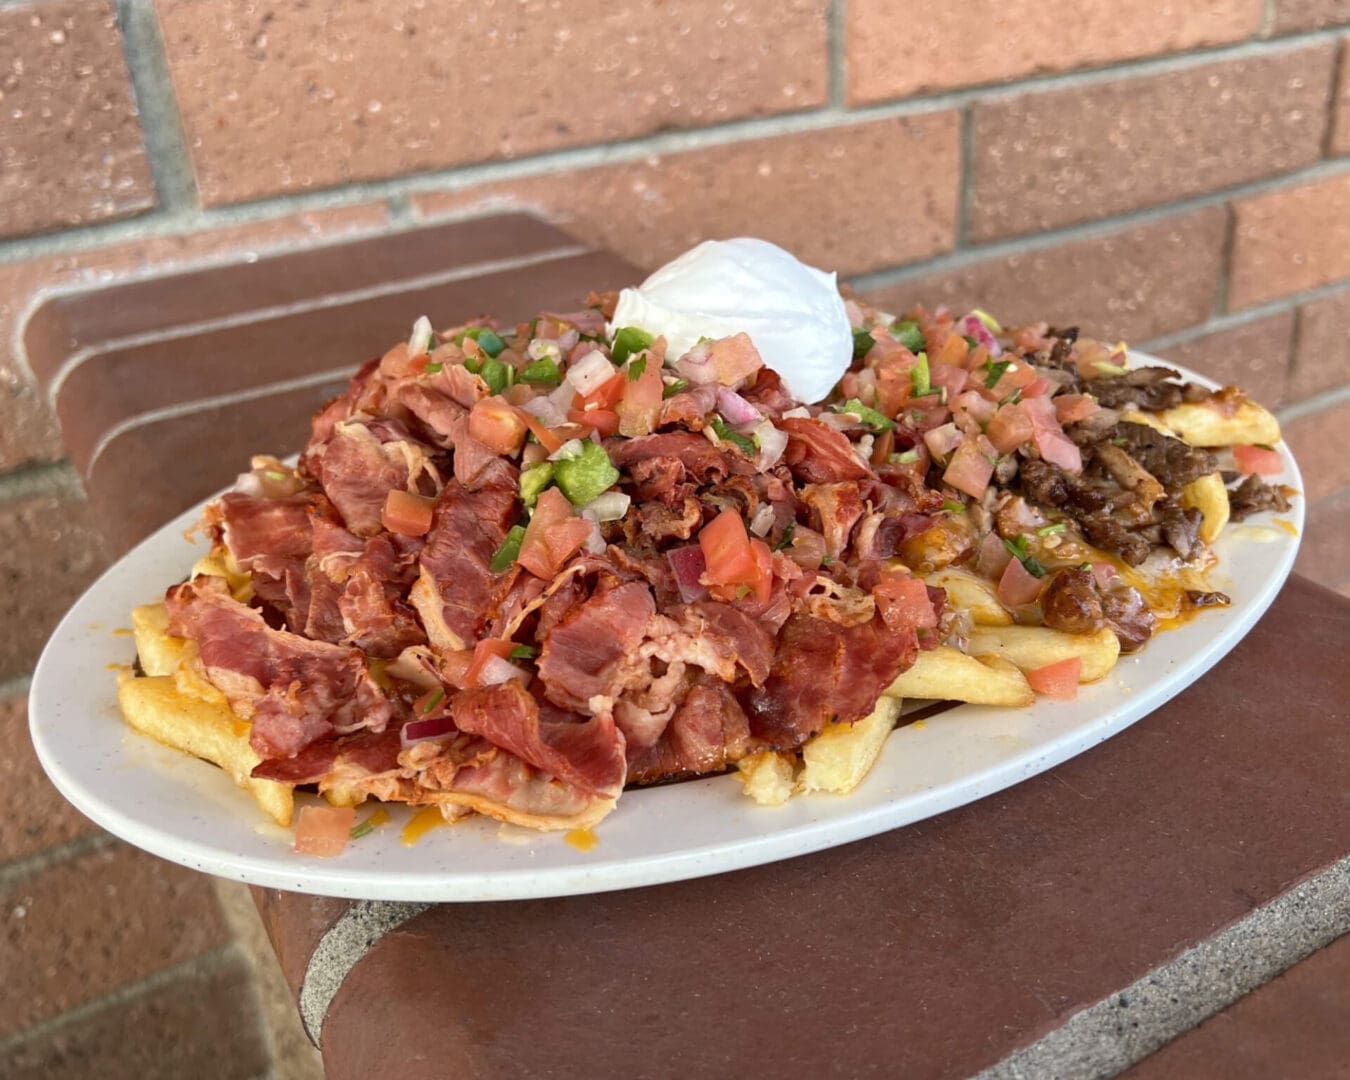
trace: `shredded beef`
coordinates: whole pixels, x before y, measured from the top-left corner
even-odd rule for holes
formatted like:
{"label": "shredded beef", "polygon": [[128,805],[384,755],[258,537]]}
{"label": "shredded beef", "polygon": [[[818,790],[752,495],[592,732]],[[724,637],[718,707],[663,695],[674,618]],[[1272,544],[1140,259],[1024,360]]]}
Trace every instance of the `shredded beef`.
{"label": "shredded beef", "polygon": [[1095,578],[1090,569],[1075,568],[1058,571],[1051,578],[1040,596],[1045,625],[1054,629],[1072,633],[1088,633],[1100,628],[1104,623],[1104,613]]}
{"label": "shredded beef", "polygon": [[1285,512],[1289,510],[1290,504],[1281,490],[1268,484],[1257,475],[1249,475],[1234,489],[1229,492],[1230,514],[1233,520],[1240,521],[1254,514],[1266,511]]}
{"label": "shredded beef", "polygon": [[1130,370],[1124,374],[1092,379],[1085,383],[1086,392],[1091,393],[1103,407],[1120,409],[1131,406],[1147,409],[1166,409],[1181,404],[1184,399],[1182,385],[1171,380],[1180,379],[1180,374],[1173,369],[1156,366],[1149,366]]}
{"label": "shredded beef", "polygon": [[1216,471],[1218,467],[1216,456],[1207,450],[1191,446],[1182,440],[1167,435],[1147,425],[1123,421],[1113,427],[1110,438],[1123,440],[1124,449],[1164,486],[1169,493],[1175,495],[1187,484],[1202,476]]}

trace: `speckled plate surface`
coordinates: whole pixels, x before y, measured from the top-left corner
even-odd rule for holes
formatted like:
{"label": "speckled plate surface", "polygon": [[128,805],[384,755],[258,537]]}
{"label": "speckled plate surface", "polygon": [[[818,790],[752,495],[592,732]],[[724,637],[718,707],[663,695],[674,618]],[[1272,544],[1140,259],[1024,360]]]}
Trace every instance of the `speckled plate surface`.
{"label": "speckled plate surface", "polygon": [[[625,794],[616,810],[596,828],[597,844],[587,852],[567,844],[561,835],[525,833],[479,818],[431,831],[412,847],[400,842],[406,807],[391,807],[391,822],[354,842],[338,858],[323,860],[294,854],[288,832],[265,822],[251,798],[215,767],[158,745],[124,725],[115,699],[115,670],[134,659],[134,644],[125,632],[131,608],[160,595],[203,552],[182,537],[200,511],[187,512],[149,538],[106,573],[75,605],[51,637],[35,673],[30,700],[30,731],[41,763],[62,794],[100,826],[147,851],[204,872],[274,888],[343,897],[427,901],[475,901],[577,894],[648,885],[723,872],[817,851],[921,820],[1015,784],[1102,742],[1178,694],[1231,650],[1265,612],[1291,570],[1303,528],[1304,502],[1300,495],[1278,522],[1266,513],[1228,529],[1215,546],[1221,560],[1210,583],[1232,597],[1232,607],[1208,611],[1157,638],[1071,702],[1041,701],[1020,711],[964,705],[895,731],[870,775],[850,797],[799,796],[780,808],[760,808],[742,796],[737,780],[725,776]],[[1295,461],[1282,444],[1286,472],[1272,480],[1302,489]]]}

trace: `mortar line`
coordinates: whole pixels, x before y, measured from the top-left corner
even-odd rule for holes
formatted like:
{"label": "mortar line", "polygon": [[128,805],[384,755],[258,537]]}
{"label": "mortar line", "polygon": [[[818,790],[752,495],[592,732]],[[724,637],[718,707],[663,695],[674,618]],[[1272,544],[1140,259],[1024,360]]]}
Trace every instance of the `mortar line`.
{"label": "mortar line", "polygon": [[967,104],[960,112],[958,197],[956,210],[955,235],[955,246],[959,250],[969,247],[969,225],[973,206],[974,192],[974,182],[972,174],[972,165],[974,158],[974,105]]}
{"label": "mortar line", "polygon": [[120,1006],[133,1003],[159,990],[196,977],[209,977],[224,969],[239,952],[237,943],[232,942],[170,967],[153,973],[138,981],[115,988],[103,996],[0,1039],[0,1055],[4,1055],[28,1043],[38,1041],[85,1022]]}
{"label": "mortar line", "polygon": [[17,501],[48,495],[67,498],[81,494],[82,489],[72,468],[64,461],[28,465],[0,475],[0,506]]}
{"label": "mortar line", "polygon": [[85,856],[112,846],[116,842],[113,835],[99,831],[43,850],[35,854],[0,865],[0,894],[7,892],[35,875],[61,863]]}
{"label": "mortar line", "polygon": [[[1052,1032],[980,1072],[973,1080],[1024,1080],[1028,1077],[1067,1076],[1084,1079],[1113,1077],[1350,931],[1350,856],[1297,885],[1169,961],[1072,1016]],[[1122,1011],[1129,1008],[1150,1022],[1130,1025]]]}
{"label": "mortar line", "polygon": [[1122,74],[1142,76],[1199,68],[1214,62],[1280,55],[1320,42],[1339,40],[1344,31],[1328,28],[1280,38],[1277,42],[1250,41],[1164,56],[1138,59],[1092,69],[1032,76],[1010,85],[990,83],[853,108],[831,105],[770,116],[743,118],[698,128],[651,134],[618,141],[549,150],[515,160],[479,162],[308,191],[266,196],[221,207],[160,210],[129,221],[93,223],[53,234],[0,241],[0,264],[45,254],[85,250],[121,240],[258,220],[276,216],[442,190],[458,190],[475,185],[531,177],[550,172],[637,161],[652,156],[783,135],[807,134],[840,126],[923,115],[986,100],[999,100],[1030,92],[1080,88],[1117,80]]}
{"label": "mortar line", "polygon": [[958,269],[1010,255],[1030,253],[1081,239],[1094,239],[1110,235],[1138,225],[1152,224],[1202,209],[1225,204],[1229,201],[1297,185],[1350,175],[1350,154],[1339,158],[1318,162],[1302,170],[1261,179],[1155,206],[1137,208],[1115,216],[997,240],[979,246],[953,251],[927,260],[848,276],[848,282],[860,291],[887,287],[934,272]]}
{"label": "mortar line", "polygon": [[0,681],[0,699],[6,699],[16,697],[21,695],[26,697],[31,686],[32,679],[31,674],[23,674]]}
{"label": "mortar line", "polygon": [[1284,425],[1310,415],[1324,411],[1350,401],[1350,384],[1346,384],[1280,408],[1275,411],[1279,424]]}
{"label": "mortar line", "polygon": [[847,0],[832,0],[827,15],[827,50],[828,102],[838,108],[847,108]]}
{"label": "mortar line", "polygon": [[1187,343],[1212,333],[1238,328],[1271,316],[1295,309],[1302,305],[1347,291],[1350,287],[1350,280],[1343,280],[1301,291],[1234,312],[1210,316],[1204,323],[1152,338],[1139,345],[1144,351],[1154,352]]}
{"label": "mortar line", "polygon": [[140,117],[140,125],[151,171],[161,206],[169,212],[198,205],[197,191],[157,15],[152,5],[145,0],[114,0],[124,55]]}
{"label": "mortar line", "polygon": [[1263,0],[1262,17],[1255,36],[1261,40],[1267,40],[1273,36],[1278,0]]}
{"label": "mortar line", "polygon": [[1226,312],[1228,305],[1234,253],[1236,241],[1237,217],[1234,207],[1229,202],[1225,207],[1225,225],[1219,253],[1219,270],[1211,316],[1220,316]]}

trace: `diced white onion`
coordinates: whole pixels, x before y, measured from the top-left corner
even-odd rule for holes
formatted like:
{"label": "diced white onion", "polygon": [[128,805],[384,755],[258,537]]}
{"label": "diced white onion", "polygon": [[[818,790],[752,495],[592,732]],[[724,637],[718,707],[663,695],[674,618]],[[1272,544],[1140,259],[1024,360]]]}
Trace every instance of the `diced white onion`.
{"label": "diced white onion", "polygon": [[550,396],[539,396],[525,402],[520,408],[536,417],[547,427],[554,427],[567,421],[564,411],[554,402]]}
{"label": "diced white onion", "polygon": [[592,517],[599,522],[620,520],[626,515],[631,503],[631,496],[616,489],[611,489],[597,496],[581,510],[583,516]]}
{"label": "diced white onion", "polygon": [[774,524],[775,514],[772,505],[766,502],[761,504],[757,509],[749,522],[749,531],[759,537],[766,536]]}
{"label": "diced white onion", "polygon": [[493,655],[486,659],[478,676],[479,685],[487,686],[505,683],[513,679],[517,679],[523,683],[528,683],[530,679],[529,673],[522,668],[499,656]]}
{"label": "diced white onion", "polygon": [[560,364],[562,358],[562,349],[558,342],[539,338],[535,338],[529,344],[526,351],[529,360],[538,361],[548,359]]}
{"label": "diced white onion", "polygon": [[597,521],[587,518],[591,526],[591,532],[583,546],[588,553],[598,555],[603,554],[607,549]]}
{"label": "diced white onion", "polygon": [[587,395],[612,378],[617,369],[603,353],[597,349],[590,352],[571,365],[567,373],[566,379],[577,393]]}
{"label": "diced white onion", "polygon": [[855,452],[865,463],[869,461],[871,456],[874,445],[874,435],[868,434],[860,438],[855,446]]}
{"label": "diced white onion", "polygon": [[788,445],[788,435],[766,419],[755,428],[754,435],[759,448],[756,460],[756,465],[760,471],[765,471],[777,464],[782,457]]}
{"label": "diced white onion", "polygon": [[570,439],[562,444],[556,451],[549,455],[549,461],[555,461],[574,458],[580,456],[582,449],[582,441],[579,439]]}
{"label": "diced white onion", "polygon": [[565,418],[567,411],[571,408],[576,397],[576,391],[570,382],[564,380],[559,386],[547,395],[548,400],[554,405],[560,415]]}
{"label": "diced white onion", "polygon": [[800,418],[807,419],[811,418],[811,414],[808,408],[804,406],[799,406],[785,411],[781,415],[782,419]]}
{"label": "diced white onion", "polygon": [[408,343],[408,351],[410,356],[418,356],[427,352],[431,343],[433,334],[432,326],[427,316],[421,315],[415,320]]}

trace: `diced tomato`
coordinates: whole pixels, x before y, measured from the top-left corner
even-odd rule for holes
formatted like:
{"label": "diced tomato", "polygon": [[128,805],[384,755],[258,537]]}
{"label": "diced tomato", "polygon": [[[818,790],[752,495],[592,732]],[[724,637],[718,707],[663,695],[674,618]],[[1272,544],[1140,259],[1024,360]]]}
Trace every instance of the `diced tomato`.
{"label": "diced tomato", "polygon": [[773,553],[764,540],[755,537],[750,543],[751,551],[755,566],[755,576],[753,581],[748,583],[753,591],[756,601],[761,604],[767,604],[771,596],[773,569]]}
{"label": "diced tomato", "polygon": [[877,366],[875,370],[877,383],[877,409],[889,418],[894,418],[909,400],[913,388],[910,370],[914,362],[913,356],[906,351],[908,365],[897,362],[886,362]]}
{"label": "diced tomato", "polygon": [[896,573],[886,573],[872,590],[880,614],[888,626],[895,631],[936,627],[938,623],[937,614],[924,582],[920,578]]}
{"label": "diced tomato", "polygon": [[548,453],[554,453],[563,445],[566,439],[550,430],[539,418],[522,410],[522,416],[529,429],[535,436]]}
{"label": "diced tomato", "polygon": [[734,388],[763,366],[763,361],[751,338],[745,332],[711,342],[711,356],[718,384]]}
{"label": "diced tomato", "polygon": [[346,848],[356,817],[355,807],[335,807],[305,806],[300,810],[295,828],[293,850],[298,853],[327,858],[339,855]]}
{"label": "diced tomato", "polygon": [[700,531],[698,539],[704,555],[707,568],[704,575],[705,583],[712,585],[749,584],[758,573],[744,521],[739,513],[731,509],[726,509]]}
{"label": "diced tomato", "polygon": [[969,371],[978,371],[991,359],[989,351],[985,345],[981,344],[968,353],[964,366]]}
{"label": "diced tomato", "polygon": [[1023,389],[1023,397],[1039,397],[1046,396],[1053,384],[1049,380],[1042,376],[1038,376]]}
{"label": "diced tomato", "polygon": [[450,650],[438,650],[438,668],[442,679],[448,684],[460,689],[467,688],[467,673],[474,659],[474,653],[472,649]]}
{"label": "diced tomato", "polygon": [[1283,471],[1283,462],[1279,453],[1272,449],[1247,445],[1238,445],[1233,447],[1233,455],[1239,471],[1245,474],[1252,474],[1264,476],[1277,474]]}
{"label": "diced tomato", "polygon": [[602,436],[607,437],[615,434],[619,431],[620,421],[619,414],[611,409],[599,408],[583,411],[575,409],[569,411],[568,418],[572,422],[600,432]]}
{"label": "diced tomato", "polygon": [[503,398],[495,395],[481,399],[474,404],[469,416],[468,430],[470,435],[496,453],[506,455],[512,455],[518,452],[525,439],[528,427],[520,412]]}
{"label": "diced tomato", "polygon": [[1077,422],[1100,411],[1100,406],[1091,396],[1082,394],[1061,394],[1052,398],[1057,418],[1062,425]]}
{"label": "diced tomato", "polygon": [[1082,662],[1080,657],[1075,656],[1025,673],[1028,682],[1033,690],[1048,697],[1063,700],[1072,700],[1076,698],[1081,675]]}
{"label": "diced tomato", "polygon": [[541,492],[521,544],[521,548],[517,561],[532,574],[545,580],[551,580],[561,568],[562,564],[589,535],[589,523],[573,515],[572,505],[559,489],[551,487]]}
{"label": "diced tomato", "polygon": [[1080,473],[1082,469],[1081,451],[1062,431],[1051,400],[1044,397],[1024,398],[1020,404],[1031,420],[1034,429],[1032,438],[1035,445],[1044,460],[1072,473]]}
{"label": "diced tomato", "polygon": [[493,657],[508,659],[515,645],[510,641],[499,639],[485,639],[478,641],[474,648],[472,660],[464,676],[464,687],[475,687],[479,685],[485,664]]}
{"label": "diced tomato", "polygon": [[1013,608],[1033,603],[1038,597],[1045,583],[1044,579],[1036,577],[1027,571],[1019,559],[1011,558],[1000,579],[997,591],[998,598],[1006,607]]}
{"label": "diced tomato", "polygon": [[943,481],[958,490],[978,499],[984,494],[993,472],[994,462],[987,440],[979,437],[968,437],[956,450],[943,474]]}
{"label": "diced tomato", "polygon": [[993,400],[1001,400],[1017,389],[1026,387],[1035,381],[1037,377],[1035,370],[1032,366],[1021,360],[1013,359],[1003,373],[992,389],[986,389]]}
{"label": "diced tomato", "polygon": [[893,430],[889,429],[875,436],[872,453],[870,459],[872,465],[877,466],[886,464],[889,460],[891,454],[895,452],[895,439]]}
{"label": "diced tomato", "polygon": [[977,554],[976,569],[979,573],[992,580],[997,580],[1003,575],[1012,556],[1010,552],[996,533],[991,532],[984,537]]}
{"label": "diced tomato", "polygon": [[1000,407],[986,428],[986,436],[999,453],[1010,453],[1031,438],[1034,428],[1031,419],[1018,403],[1011,403]]}
{"label": "diced tomato", "polygon": [[653,431],[662,406],[664,386],[662,378],[662,366],[655,357],[647,356],[641,374],[635,379],[630,377],[631,370],[625,372],[625,385],[623,395],[616,408],[619,421],[619,433],[630,437],[644,435]]}
{"label": "diced tomato", "polygon": [[431,528],[435,500],[399,489],[390,489],[381,517],[382,525],[391,532],[409,536],[422,536]]}
{"label": "diced tomato", "polygon": [[1113,580],[1118,574],[1116,567],[1108,562],[1093,562],[1091,568],[1099,588],[1106,590],[1110,588]]}
{"label": "diced tomato", "polygon": [[967,383],[968,373],[964,368],[954,366],[944,363],[935,363],[930,366],[930,382],[933,387],[946,387],[948,400],[953,401],[961,394]]}
{"label": "diced tomato", "polygon": [[953,418],[959,429],[969,435],[980,434],[994,415],[996,406],[974,390],[967,390],[955,398],[951,404]]}
{"label": "diced tomato", "polygon": [[962,336],[954,332],[949,332],[938,349],[929,354],[930,367],[940,365],[950,365],[958,368],[963,367],[970,349],[969,345]]}
{"label": "diced tomato", "polygon": [[574,402],[574,410],[584,411],[591,407],[602,409],[612,409],[624,395],[625,386],[628,381],[625,372],[617,370],[615,374],[586,395],[578,395]]}

